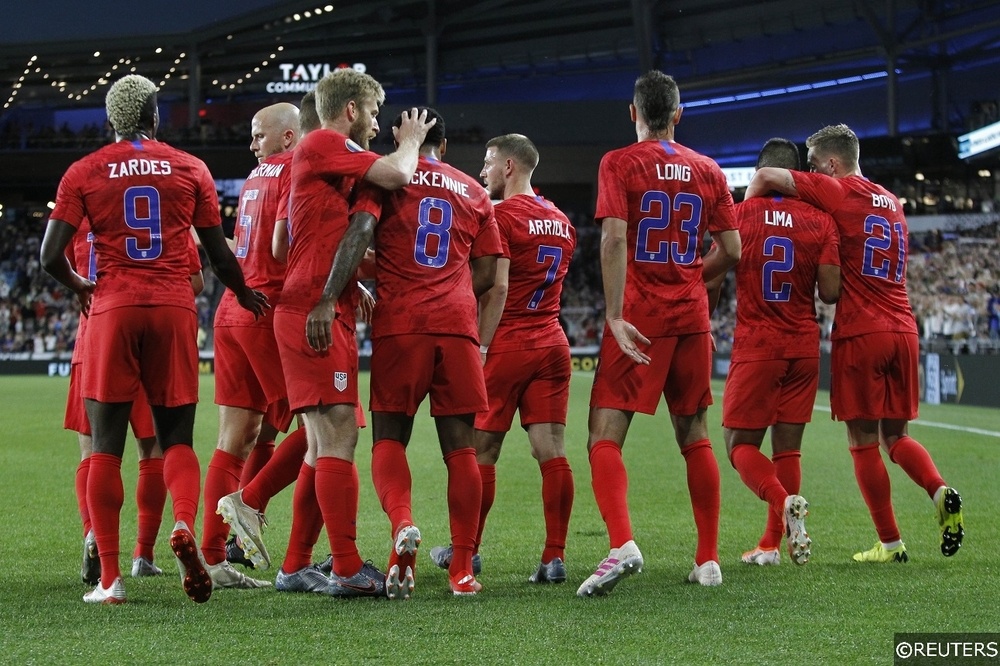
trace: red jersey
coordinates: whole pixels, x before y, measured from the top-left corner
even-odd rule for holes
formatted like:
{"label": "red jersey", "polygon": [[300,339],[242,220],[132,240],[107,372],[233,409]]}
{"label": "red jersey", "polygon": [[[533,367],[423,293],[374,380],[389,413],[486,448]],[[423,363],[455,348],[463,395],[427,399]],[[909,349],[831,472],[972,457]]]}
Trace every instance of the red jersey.
{"label": "red jersey", "polygon": [[831,216],[797,199],[776,197],[772,198],[752,198],[735,206],[742,244],[741,260],[736,267],[736,285],[737,321],[731,359],[738,361],[777,360],[819,357],[819,332],[815,310],[815,289],[818,266],[822,264],[839,266],[838,236]]}
{"label": "red jersey", "polygon": [[569,344],[558,319],[563,282],[576,245],[576,231],[566,216],[551,202],[541,197],[517,195],[495,205],[496,217],[504,253],[510,260],[507,296],[502,316],[490,346],[491,351],[510,351],[541,348]]}
{"label": "red jersey", "polygon": [[92,314],[123,306],[150,305],[172,305],[195,310],[193,293],[190,286],[190,227],[208,227],[221,225],[215,184],[205,164],[194,156],[154,140],[117,141],[72,164],[61,180],[51,218],[61,220],[78,228],[85,216],[90,219],[97,256],[97,285],[91,305]]}
{"label": "red jersey", "polygon": [[[67,258],[75,271],[82,276],[91,281],[97,281],[97,258],[94,243],[94,235],[91,229],[89,219],[84,216],[78,229],[66,251]],[[87,317],[81,312],[71,362],[74,364],[83,362],[83,354]],[[189,271],[192,275],[201,271],[202,267],[200,256],[194,238],[189,234],[189,244],[188,251]]]}
{"label": "red jersey", "polygon": [[[346,136],[332,130],[320,129],[308,133],[293,151],[290,212],[289,217],[289,253],[281,299],[277,308],[307,315],[320,299],[338,246],[348,226],[352,195],[356,182],[363,178],[372,164],[380,158],[378,154],[365,150]],[[336,305],[337,314],[353,324],[357,289],[345,288]],[[378,215],[377,209],[367,211]]]}
{"label": "red jersey", "polygon": [[675,142],[661,141],[642,141],[606,154],[601,161],[595,217],[599,224],[607,217],[623,219],[627,224],[627,269],[622,316],[646,336],[673,336],[710,331],[706,289],[702,276],[701,243],[706,231],[717,232],[735,229],[734,204],[723,173],[715,162]]}
{"label": "red jersey", "polygon": [[453,167],[432,158],[421,156],[411,183],[402,189],[383,194],[382,214],[375,232],[377,298],[372,320],[373,337],[418,333],[461,335],[478,341],[478,305],[472,286],[470,259],[503,254],[492,205],[483,185]]}
{"label": "red jersey", "polygon": [[[264,293],[271,304],[279,303],[286,267],[274,258],[271,248],[275,223],[288,219],[292,152],[286,151],[269,157],[258,165],[249,175],[242,188],[235,235],[235,255],[242,268],[246,285]],[[226,290],[216,311],[214,326],[250,326],[271,327],[273,310],[268,309],[256,320],[253,314],[239,305],[233,291]]]}
{"label": "red jersey", "polygon": [[837,179],[817,173],[792,172],[797,191],[802,199],[828,212],[833,216],[840,234],[840,257],[842,268],[842,293],[837,305],[832,338],[839,339],[874,332],[898,332],[917,333],[915,318],[909,303],[905,284],[908,249],[908,227],[899,202],[892,193],[860,176],[853,176]]}

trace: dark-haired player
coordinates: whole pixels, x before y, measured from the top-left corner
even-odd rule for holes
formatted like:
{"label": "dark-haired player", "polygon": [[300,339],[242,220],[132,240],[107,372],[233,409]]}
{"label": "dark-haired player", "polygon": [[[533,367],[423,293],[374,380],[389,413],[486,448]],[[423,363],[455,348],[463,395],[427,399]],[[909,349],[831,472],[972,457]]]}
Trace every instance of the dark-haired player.
{"label": "dark-haired player", "polygon": [[476,181],[441,161],[447,146],[444,121],[434,109],[419,109],[436,122],[422,142],[417,170],[406,188],[382,195],[382,212],[374,233],[376,253],[376,304],[372,322],[371,401],[373,436],[372,479],[383,508],[389,518],[393,537],[386,582],[388,597],[406,599],[412,594],[420,533],[412,518],[410,473],[406,453],[417,408],[428,394],[448,475],[448,502],[452,538],[456,553],[448,573],[454,595],[472,595],[482,588],[473,573],[471,562],[479,516],[481,484],[474,448],[474,414],[486,409],[486,393],[480,358],[477,322],[477,299],[493,285],[497,255],[502,252],[489,196]]}
{"label": "dark-haired player", "polygon": [[[766,529],[757,546],[741,556],[746,564],[779,565],[781,539],[786,536],[789,555],[797,565],[808,562],[811,541],[804,526],[808,503],[800,495],[800,452],[805,423],[810,422],[819,380],[819,330],[816,322],[815,297],[816,287],[823,302],[836,303],[841,288],[836,226],[829,215],[797,199],[781,196],[749,199],[735,206],[742,246],[741,259],[735,269],[737,323],[723,401],[723,432],[731,462],[748,488],[769,504]],[[757,168],[772,166],[798,170],[799,152],[793,141],[777,138],[766,141],[758,157]],[[759,451],[768,427],[771,431],[772,456],[770,460]],[[719,276],[709,288],[710,304],[713,308],[724,276]]]}
{"label": "dark-haired player", "polygon": [[859,140],[852,130],[844,124],[824,127],[806,140],[811,174],[770,167],[758,170],[747,189],[747,199],[774,191],[801,199],[833,215],[839,231],[843,288],[836,313],[832,338],[831,408],[834,419],[845,421],[856,478],[875,526],[879,541],[870,549],[853,555],[856,562],[906,562],[908,558],[894,515],[888,474],[879,450],[880,443],[894,461],[925,491],[935,504],[942,552],[946,557],[956,554],[964,536],[961,496],[945,483],[927,450],[908,434],[908,422],[917,417],[919,398],[919,338],[905,283],[908,252],[908,229],[902,206],[891,192],[863,177],[859,164]]}
{"label": "dark-haired player", "polygon": [[[637,143],[608,153],[601,161],[595,217],[602,228],[601,260],[606,306],[606,327],[591,396],[588,446],[594,494],[609,534],[611,551],[578,590],[580,596],[605,595],[625,576],[641,571],[644,560],[633,538],[627,498],[628,478],[621,451],[635,411],[654,415],[661,397],[666,399],[677,442],[686,463],[688,485],[699,540],[689,581],[705,585],[722,584],[717,548],[720,501],[719,472],[707,433],[706,408],[712,403],[710,381],[712,345],[705,283],[734,265],[740,257],[740,243],[733,213],[733,200],[721,169],[711,160],[674,141],[675,127],[682,115],[677,84],[669,76],[653,69],[636,80],[630,113],[636,127]],[[713,236],[719,250],[702,259],[700,249],[706,229]]]}

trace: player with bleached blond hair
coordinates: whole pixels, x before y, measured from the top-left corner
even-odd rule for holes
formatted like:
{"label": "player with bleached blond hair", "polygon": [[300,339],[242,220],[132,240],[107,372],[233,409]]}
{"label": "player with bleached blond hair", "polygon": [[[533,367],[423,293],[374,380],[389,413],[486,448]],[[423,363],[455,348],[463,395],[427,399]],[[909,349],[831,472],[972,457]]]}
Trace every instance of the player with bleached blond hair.
{"label": "player with bleached blond hair", "polygon": [[[173,501],[175,524],[169,542],[180,563],[184,591],[194,602],[206,602],[213,589],[192,531],[200,496],[200,466],[193,448],[193,428],[198,389],[197,316],[189,276],[189,230],[193,225],[220,280],[236,293],[240,305],[259,316],[268,305],[262,293],[246,287],[242,273],[223,235],[214,181],[202,160],[154,140],[159,121],[156,86],[144,77],[129,74],[112,85],[105,100],[108,116],[117,140],[74,163],[63,177],[41,247],[41,261],[47,272],[75,293],[88,316],[89,336],[82,390],[94,437],[87,496],[101,563],[101,581],[84,599],[88,603],[121,604],[127,600],[119,566],[119,525],[123,494],[120,468],[130,410],[142,384],[150,401],[164,459],[164,480]],[[85,216],[91,220],[99,269],[97,284],[75,273],[64,253]]]}

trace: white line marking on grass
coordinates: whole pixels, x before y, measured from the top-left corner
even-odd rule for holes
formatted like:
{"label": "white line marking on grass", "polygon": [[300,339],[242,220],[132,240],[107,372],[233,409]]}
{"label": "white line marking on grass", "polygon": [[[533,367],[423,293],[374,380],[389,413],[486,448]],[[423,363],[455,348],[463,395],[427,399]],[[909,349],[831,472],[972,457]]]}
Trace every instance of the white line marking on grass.
{"label": "white line marking on grass", "polygon": [[[978,428],[962,426],[951,424],[918,419],[910,422],[911,424],[937,428],[983,435],[1000,438],[1000,432]],[[816,404],[814,410],[828,413],[832,410],[828,407]]]}
{"label": "white line marking on grass", "polygon": [[[911,424],[969,433],[983,435],[998,438],[1000,438],[1000,431],[996,431],[931,421],[918,419],[911,422]],[[831,411],[830,407],[818,404],[814,404],[814,410],[828,413]],[[588,375],[593,376],[592,372],[577,371],[572,374],[578,376]],[[713,396],[717,398],[722,398],[722,393],[717,391],[713,391]]]}

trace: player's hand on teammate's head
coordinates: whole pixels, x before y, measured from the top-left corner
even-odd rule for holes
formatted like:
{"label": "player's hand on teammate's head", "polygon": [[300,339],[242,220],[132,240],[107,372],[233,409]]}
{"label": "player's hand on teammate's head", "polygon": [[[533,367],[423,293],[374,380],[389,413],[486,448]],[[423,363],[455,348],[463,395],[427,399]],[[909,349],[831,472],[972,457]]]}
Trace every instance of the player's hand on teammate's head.
{"label": "player's hand on teammate's head", "polygon": [[270,309],[270,305],[266,296],[261,292],[255,289],[245,288],[242,294],[237,296],[238,302],[243,308],[251,312],[258,318],[263,314],[265,310]]}
{"label": "player's hand on teammate's head", "polygon": [[399,127],[393,127],[393,135],[397,144],[401,144],[411,138],[416,140],[418,145],[422,144],[430,128],[436,124],[436,118],[427,122],[427,110],[418,111],[415,107],[407,111],[404,110],[401,114],[401,123]]}

